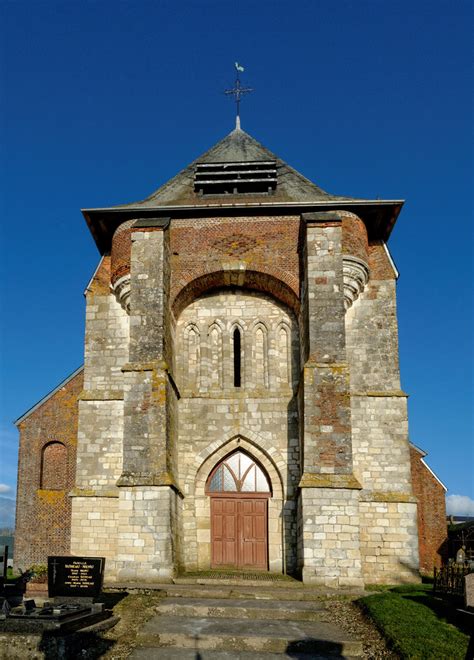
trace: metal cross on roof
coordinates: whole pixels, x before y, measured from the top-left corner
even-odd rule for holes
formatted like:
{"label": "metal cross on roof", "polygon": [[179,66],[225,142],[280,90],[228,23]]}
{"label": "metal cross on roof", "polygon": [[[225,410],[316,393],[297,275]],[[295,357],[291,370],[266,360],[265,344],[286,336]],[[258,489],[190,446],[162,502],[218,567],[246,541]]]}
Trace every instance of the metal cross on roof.
{"label": "metal cross on roof", "polygon": [[240,73],[244,71],[244,67],[243,67],[237,62],[235,62],[235,68],[237,73],[235,82],[233,88],[225,90],[225,95],[232,95],[235,97],[236,107],[236,128],[240,128],[240,103],[241,97],[245,94],[253,92],[253,88],[245,87],[241,85],[240,77]]}

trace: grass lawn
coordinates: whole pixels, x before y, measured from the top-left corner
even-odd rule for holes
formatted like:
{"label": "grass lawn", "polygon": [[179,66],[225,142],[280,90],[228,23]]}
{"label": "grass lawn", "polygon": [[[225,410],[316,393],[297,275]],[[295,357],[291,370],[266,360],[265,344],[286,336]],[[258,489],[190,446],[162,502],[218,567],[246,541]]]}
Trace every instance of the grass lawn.
{"label": "grass lawn", "polygon": [[403,658],[418,659],[465,660],[469,641],[468,630],[456,612],[456,608],[449,601],[433,596],[432,585],[422,584],[393,587],[363,598],[358,601],[387,639],[389,646]]}

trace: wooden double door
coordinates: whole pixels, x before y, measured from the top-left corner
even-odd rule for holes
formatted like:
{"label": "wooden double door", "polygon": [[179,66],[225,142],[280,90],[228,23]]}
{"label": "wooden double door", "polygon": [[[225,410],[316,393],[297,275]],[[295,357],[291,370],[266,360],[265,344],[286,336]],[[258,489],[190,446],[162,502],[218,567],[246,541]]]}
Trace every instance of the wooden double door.
{"label": "wooden double door", "polygon": [[239,494],[223,497],[211,496],[211,564],[213,568],[223,567],[268,570],[268,536],[267,532],[268,502],[268,497],[243,496]]}

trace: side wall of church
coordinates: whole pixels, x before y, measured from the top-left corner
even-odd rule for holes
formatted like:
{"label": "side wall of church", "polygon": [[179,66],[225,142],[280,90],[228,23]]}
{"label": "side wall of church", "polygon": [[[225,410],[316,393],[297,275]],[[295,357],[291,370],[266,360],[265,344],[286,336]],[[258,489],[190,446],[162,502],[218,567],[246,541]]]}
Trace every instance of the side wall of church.
{"label": "side wall of church", "polygon": [[104,257],[86,293],[86,325],[85,344],[84,389],[79,398],[79,421],[78,425],[76,483],[72,495],[71,553],[78,554],[104,556],[106,560],[106,574],[113,572],[117,551],[117,541],[115,531],[118,527],[118,490],[116,485],[122,471],[123,437],[123,378],[122,367],[128,362],[129,321],[126,313],[110,290],[110,257]]}
{"label": "side wall of church", "polygon": [[413,491],[418,501],[418,526],[420,569],[422,573],[432,575],[435,567],[440,568],[443,562],[447,560],[447,535],[445,488],[427,466],[423,460],[424,454],[411,444],[410,448]]}
{"label": "side wall of church", "polygon": [[369,281],[357,301],[346,312],[347,355],[350,366],[352,433],[354,464],[354,474],[363,487],[360,493],[361,548],[363,573],[367,581],[384,583],[416,580],[418,567],[417,508],[412,489],[408,436],[407,397],[400,389],[398,354],[398,330],[396,312],[395,272],[382,243],[369,246]]}
{"label": "side wall of church", "polygon": [[76,452],[78,417],[78,397],[83,387],[83,374],[82,370],[17,425],[20,433],[14,563],[15,567],[25,570],[34,564],[46,564],[48,555],[70,553],[71,514],[71,502],[68,495],[74,485],[76,465]]}

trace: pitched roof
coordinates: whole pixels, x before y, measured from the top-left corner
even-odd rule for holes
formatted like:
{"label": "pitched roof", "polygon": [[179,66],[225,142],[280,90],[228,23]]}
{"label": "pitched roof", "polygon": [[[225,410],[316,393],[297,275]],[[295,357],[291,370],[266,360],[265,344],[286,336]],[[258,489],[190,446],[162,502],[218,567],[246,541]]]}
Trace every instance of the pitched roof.
{"label": "pitched roof", "polygon": [[[113,232],[124,220],[152,218],[177,215],[197,218],[211,213],[242,214],[246,208],[253,214],[266,213],[272,208],[272,213],[297,213],[307,210],[346,209],[354,212],[364,219],[367,225],[370,237],[387,240],[403,204],[403,200],[366,200],[329,194],[302,175],[240,128],[236,128],[223,139],[142,201],[104,208],[83,209],[83,214],[101,253],[109,251]],[[239,163],[270,161],[275,161],[277,173],[277,186],[271,193],[201,194],[195,191],[194,182],[196,166],[200,164]]]}
{"label": "pitched roof", "polygon": [[17,426],[28,417],[36,410],[63,388],[78,375],[83,371],[84,367],[82,364],[80,367],[75,370],[75,371],[62,381],[52,390],[43,397],[35,404],[13,422]]}
{"label": "pitched roof", "polygon": [[[278,184],[271,196],[272,203],[279,201],[286,202],[344,200],[352,200],[353,198],[332,195],[326,192],[288,165],[281,159],[244,131],[240,129],[234,129],[231,133],[194,161],[170,180],[155,191],[147,199],[135,203],[122,205],[114,208],[120,209],[135,208],[147,208],[165,205],[178,205],[182,204],[205,205],[209,203],[209,196],[201,197],[194,192],[194,177],[196,164],[213,163],[248,163],[259,161],[272,160],[276,161]],[[261,197],[263,201],[268,201],[268,195],[258,195],[252,194],[252,201],[256,201]],[[226,200],[241,199],[243,194],[225,196]]]}

